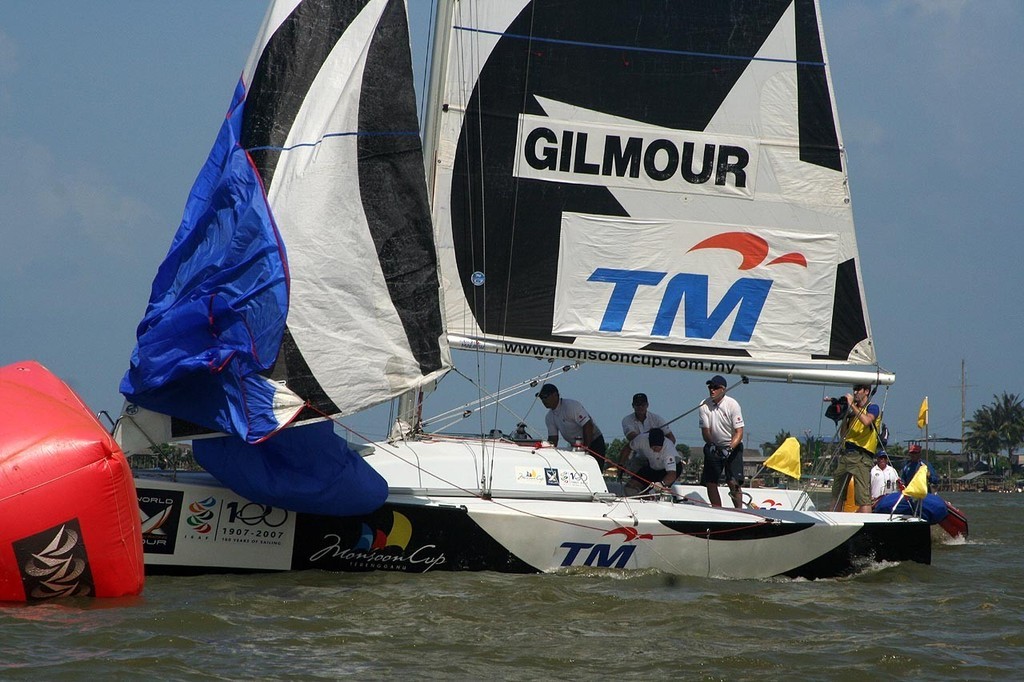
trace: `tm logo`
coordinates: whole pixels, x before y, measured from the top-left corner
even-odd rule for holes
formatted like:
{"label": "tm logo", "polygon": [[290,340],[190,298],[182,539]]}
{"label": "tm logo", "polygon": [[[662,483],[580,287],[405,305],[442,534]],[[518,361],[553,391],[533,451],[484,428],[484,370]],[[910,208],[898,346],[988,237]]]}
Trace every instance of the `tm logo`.
{"label": "tm logo", "polygon": [[[735,342],[749,342],[773,283],[771,279],[739,278],[709,314],[709,276],[700,274],[680,273],[669,279],[650,333],[654,336],[666,337],[670,335],[681,305],[684,301],[685,337],[711,340],[735,309],[736,317],[728,340]],[[600,327],[604,332],[620,332],[640,286],[659,286],[668,273],[653,271],[598,268],[589,276],[588,281],[612,284],[613,288]],[[709,237],[691,248],[690,252],[701,249],[720,248],[736,251],[743,257],[738,270],[749,270],[763,263],[768,256],[769,246],[763,238],[748,233],[730,232]],[[790,252],[770,260],[767,265],[791,264],[808,267],[804,254]]]}
{"label": "tm logo", "polygon": [[[625,568],[636,549],[636,545],[622,545],[614,552],[609,544],[597,543],[565,542],[559,546],[567,550],[566,556],[561,563],[562,567],[573,566],[579,557],[584,557],[579,565],[591,567],[613,568]],[[604,533],[604,536],[623,535],[623,542],[627,543],[636,540],[653,540],[653,535],[646,533],[640,533],[631,527],[619,527]],[[585,555],[583,550],[590,550]]]}

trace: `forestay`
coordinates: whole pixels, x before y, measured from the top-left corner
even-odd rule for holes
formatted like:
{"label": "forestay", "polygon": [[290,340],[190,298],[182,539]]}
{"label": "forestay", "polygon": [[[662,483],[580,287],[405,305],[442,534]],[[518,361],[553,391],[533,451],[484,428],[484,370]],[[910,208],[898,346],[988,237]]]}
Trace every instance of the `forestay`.
{"label": "forestay", "polygon": [[840,367],[873,366],[876,360],[862,285],[843,148],[816,4],[811,0],[690,1],[685,3],[589,1],[585,3],[511,1],[454,3],[435,164],[434,209],[449,336],[455,346],[525,355],[734,372],[789,374],[778,366]]}

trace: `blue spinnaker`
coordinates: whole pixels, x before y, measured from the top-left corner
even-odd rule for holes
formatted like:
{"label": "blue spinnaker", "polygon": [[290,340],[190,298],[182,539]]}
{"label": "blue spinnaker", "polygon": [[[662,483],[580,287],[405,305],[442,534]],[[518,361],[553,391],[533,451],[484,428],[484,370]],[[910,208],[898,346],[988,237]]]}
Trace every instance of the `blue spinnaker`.
{"label": "blue spinnaker", "polygon": [[346,441],[334,433],[332,422],[326,421],[286,429],[259,445],[249,445],[233,437],[195,440],[193,444],[195,457],[202,466],[235,492],[255,502],[305,513],[339,516],[357,515],[371,512],[383,505],[388,493],[386,481],[356,453],[349,448]]}
{"label": "blue spinnaker", "polygon": [[180,226],[153,283],[149,305],[137,331],[138,342],[120,389],[129,401],[148,409],[178,417],[215,430],[233,434],[253,444],[285,425],[273,409],[276,386],[258,374],[273,366],[282,340],[288,309],[288,278],[285,251],[274,224],[259,175],[239,143],[246,92],[240,80],[214,146],[191,191]]}

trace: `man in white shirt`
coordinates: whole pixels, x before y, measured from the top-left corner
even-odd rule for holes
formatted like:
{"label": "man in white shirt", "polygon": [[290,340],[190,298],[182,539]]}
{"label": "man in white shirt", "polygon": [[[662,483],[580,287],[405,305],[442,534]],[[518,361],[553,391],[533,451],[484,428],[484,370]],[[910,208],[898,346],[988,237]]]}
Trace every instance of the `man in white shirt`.
{"label": "man in white shirt", "polygon": [[671,441],[673,448],[677,440],[672,431],[661,416],[648,410],[648,399],[645,393],[638,393],[633,396],[632,402],[633,410],[622,419],[622,430],[627,442],[633,441],[638,435],[648,432],[654,428],[660,428],[663,432],[665,437]]}
{"label": "man in white shirt", "polygon": [[638,481],[641,488],[650,483],[660,489],[669,490],[681,471],[681,465],[674,447],[666,442],[666,436],[660,428],[653,428],[648,431],[640,434],[624,446],[620,452],[620,462],[625,464],[631,456],[640,460],[639,465],[635,473],[634,481]]}
{"label": "man in white shirt", "polygon": [[735,508],[742,508],[742,495],[741,486],[744,476],[742,455],[744,423],[739,403],[726,394],[727,382],[720,374],[706,381],[710,396],[702,402],[699,408],[699,424],[704,442],[704,466],[700,481],[707,486],[708,498],[713,506],[722,507],[718,485],[724,473]]}
{"label": "man in white shirt", "polygon": [[606,444],[601,431],[581,403],[575,400],[561,398],[556,385],[545,383],[536,395],[549,411],[545,417],[549,442],[557,447],[559,435],[571,446],[578,438],[584,447],[594,456],[603,470],[605,463]]}
{"label": "man in white shirt", "polygon": [[878,453],[877,458],[877,462],[870,472],[870,493],[873,502],[883,495],[898,491],[898,485],[899,477],[894,468],[889,465],[887,453],[883,450]]}

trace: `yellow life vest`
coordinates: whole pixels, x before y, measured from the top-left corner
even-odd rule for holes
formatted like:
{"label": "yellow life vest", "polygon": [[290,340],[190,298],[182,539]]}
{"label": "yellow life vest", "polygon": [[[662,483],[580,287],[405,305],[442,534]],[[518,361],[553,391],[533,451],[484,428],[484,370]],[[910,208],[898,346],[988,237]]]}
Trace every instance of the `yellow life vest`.
{"label": "yellow life vest", "polygon": [[[845,438],[845,442],[854,444],[872,455],[877,451],[878,445],[878,438],[875,423],[879,419],[876,415],[875,420],[871,425],[864,425],[856,415],[858,408],[851,406],[847,432]],[[868,410],[866,406],[863,410]]]}

